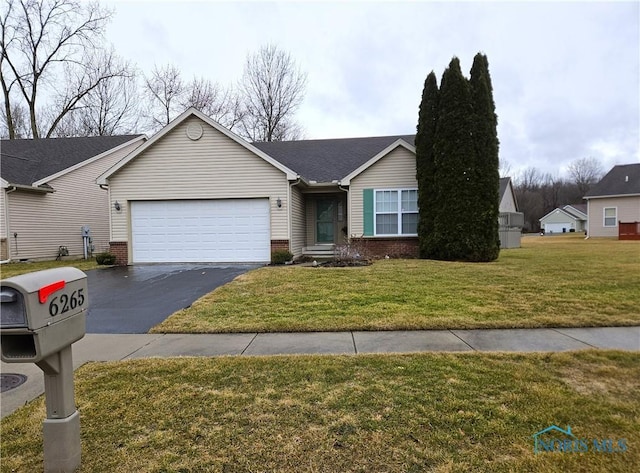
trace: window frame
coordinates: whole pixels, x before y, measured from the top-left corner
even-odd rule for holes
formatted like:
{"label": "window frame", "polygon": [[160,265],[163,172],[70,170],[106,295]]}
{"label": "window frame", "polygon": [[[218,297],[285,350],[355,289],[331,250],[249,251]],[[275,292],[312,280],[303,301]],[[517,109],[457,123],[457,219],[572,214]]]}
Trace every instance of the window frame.
{"label": "window frame", "polygon": [[[380,237],[415,237],[419,235],[417,233],[402,233],[402,216],[406,214],[414,214],[419,215],[419,208],[415,211],[402,211],[402,191],[416,191],[416,207],[418,202],[418,189],[412,187],[406,188],[377,188],[373,189],[373,236]],[[397,208],[395,212],[386,212],[378,211],[377,198],[377,192],[397,192]],[[377,215],[397,215],[397,233],[379,233],[377,223]]]}
{"label": "window frame", "polygon": [[[603,207],[603,227],[608,228],[614,228],[618,226],[617,207]],[[606,215],[606,211],[608,210],[614,210],[614,214],[615,213],[613,217],[607,217]],[[613,218],[614,220],[614,224],[612,225],[607,225],[607,218]]]}

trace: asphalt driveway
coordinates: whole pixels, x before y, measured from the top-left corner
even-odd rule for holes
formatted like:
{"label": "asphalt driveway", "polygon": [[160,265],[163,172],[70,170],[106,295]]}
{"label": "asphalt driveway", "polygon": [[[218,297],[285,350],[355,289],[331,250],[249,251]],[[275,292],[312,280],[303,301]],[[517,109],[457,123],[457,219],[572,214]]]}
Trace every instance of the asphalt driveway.
{"label": "asphalt driveway", "polygon": [[163,321],[175,311],[189,306],[200,297],[240,275],[258,266],[254,265],[163,264],[153,264],[99,269],[86,272],[89,296],[89,308],[87,318],[87,333],[135,334],[146,333],[154,326]]}

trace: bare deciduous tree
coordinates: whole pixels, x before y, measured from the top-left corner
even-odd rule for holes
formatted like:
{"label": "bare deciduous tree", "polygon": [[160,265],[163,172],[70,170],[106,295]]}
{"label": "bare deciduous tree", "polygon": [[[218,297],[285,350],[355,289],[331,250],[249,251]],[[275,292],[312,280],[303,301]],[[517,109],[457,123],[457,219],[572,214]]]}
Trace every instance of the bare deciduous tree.
{"label": "bare deciduous tree", "polygon": [[218,84],[203,78],[195,78],[190,82],[186,82],[182,79],[180,71],[176,66],[169,64],[161,68],[155,67],[150,77],[145,78],[146,93],[150,103],[147,115],[151,129],[156,130],[166,125],[180,113],[190,107],[194,107],[224,126],[231,130],[242,120],[244,109],[237,93],[231,88],[225,89]]}
{"label": "bare deciduous tree", "polygon": [[169,64],[160,68],[156,65],[149,78],[145,76],[146,93],[149,104],[149,109],[146,114],[151,127],[156,130],[168,124],[177,114],[182,112],[182,107],[181,102],[185,93],[186,89],[179,70],[176,66]]}
{"label": "bare deciduous tree", "polygon": [[239,96],[232,88],[224,89],[219,85],[203,78],[195,78],[186,86],[186,93],[181,102],[183,109],[194,107],[224,126],[231,130],[243,119],[243,108]]}
{"label": "bare deciduous tree", "polygon": [[293,120],[293,116],[302,102],[306,85],[306,74],[301,71],[288,53],[280,50],[274,45],[263,46],[257,53],[248,56],[240,86],[246,111],[245,117],[241,125],[242,133],[251,140],[258,141],[271,141],[292,139],[294,135],[299,135],[301,131]]}
{"label": "bare deciduous tree", "polygon": [[25,108],[22,104],[11,104],[11,109],[9,110],[5,107],[3,107],[1,113],[0,132],[0,136],[2,139],[6,139],[10,137],[8,124],[11,122],[13,126],[13,138],[24,138],[29,137],[28,114]]}
{"label": "bare deciduous tree", "polygon": [[87,71],[95,76],[101,75],[107,69],[120,71],[118,75],[111,76],[102,81],[79,101],[77,107],[65,116],[56,127],[54,136],[97,136],[133,133],[137,129],[139,117],[139,100],[135,70],[133,66],[117,58],[113,52],[109,53],[104,52],[97,57],[97,64]]}
{"label": "bare deciduous tree", "polygon": [[57,128],[70,113],[83,107],[83,100],[104,82],[117,77],[127,76],[129,72],[118,62],[113,60],[113,54],[101,55],[104,29],[111,17],[111,12],[100,7],[98,3],[73,0],[6,0],[3,6],[0,23],[2,30],[0,34],[1,62],[1,82],[5,105],[6,125],[10,139],[16,137],[15,119],[12,114],[16,103],[23,103],[28,113],[30,134],[33,138],[55,136]]}
{"label": "bare deciduous tree", "polygon": [[589,190],[591,186],[599,181],[603,175],[603,167],[598,159],[591,157],[574,160],[568,165],[568,173],[573,180],[582,196],[584,196]]}
{"label": "bare deciduous tree", "polygon": [[510,177],[512,172],[512,168],[511,163],[507,160],[503,159],[499,159],[499,174],[501,178],[508,177]]}

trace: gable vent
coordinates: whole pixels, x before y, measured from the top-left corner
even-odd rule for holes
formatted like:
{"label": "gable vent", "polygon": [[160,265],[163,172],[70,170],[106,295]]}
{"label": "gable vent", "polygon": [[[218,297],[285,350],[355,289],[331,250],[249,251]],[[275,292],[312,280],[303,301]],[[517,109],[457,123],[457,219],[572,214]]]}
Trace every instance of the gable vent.
{"label": "gable vent", "polygon": [[195,141],[201,138],[203,134],[203,128],[201,124],[199,123],[190,123],[187,127],[186,131],[186,135],[187,135],[189,139]]}

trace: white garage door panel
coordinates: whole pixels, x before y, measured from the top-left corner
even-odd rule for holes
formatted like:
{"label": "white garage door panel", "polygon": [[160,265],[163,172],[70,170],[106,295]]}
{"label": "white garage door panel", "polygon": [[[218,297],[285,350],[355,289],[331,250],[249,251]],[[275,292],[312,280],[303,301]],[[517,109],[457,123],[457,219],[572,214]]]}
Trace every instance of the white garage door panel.
{"label": "white garage door panel", "polygon": [[151,201],[132,202],[131,208],[133,263],[160,262],[268,262],[270,258],[270,220],[268,199],[236,199],[232,200]]}
{"label": "white garage door panel", "polygon": [[563,227],[565,230],[565,232],[569,232],[571,225],[567,223],[546,223],[545,226],[545,233],[563,233]]}

